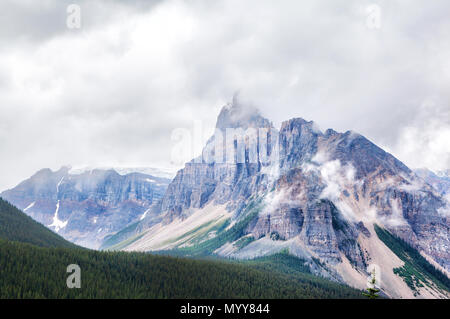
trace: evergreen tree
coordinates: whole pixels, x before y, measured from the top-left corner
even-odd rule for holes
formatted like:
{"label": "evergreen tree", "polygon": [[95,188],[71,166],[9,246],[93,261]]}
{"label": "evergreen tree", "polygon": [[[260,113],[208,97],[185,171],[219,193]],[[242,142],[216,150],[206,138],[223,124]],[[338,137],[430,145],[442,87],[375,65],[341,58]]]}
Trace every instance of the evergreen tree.
{"label": "evergreen tree", "polygon": [[373,269],[372,274],[372,278],[370,282],[370,287],[366,288],[367,292],[365,292],[362,294],[370,299],[375,299],[379,297],[378,293],[380,292],[380,289],[377,289],[376,286],[376,276],[375,269]]}

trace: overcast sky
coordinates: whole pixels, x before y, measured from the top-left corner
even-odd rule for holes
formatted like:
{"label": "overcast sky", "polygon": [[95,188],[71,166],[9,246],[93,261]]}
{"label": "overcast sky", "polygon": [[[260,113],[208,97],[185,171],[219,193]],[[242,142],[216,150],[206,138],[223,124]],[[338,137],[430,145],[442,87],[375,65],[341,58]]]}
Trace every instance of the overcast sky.
{"label": "overcast sky", "polygon": [[[339,131],[353,130],[362,134],[397,157],[411,167],[428,167],[434,170],[450,169],[450,2],[446,0],[387,0],[273,1],[256,0],[122,1],[2,0],[0,8],[0,191],[11,187],[43,167],[56,169],[63,165],[82,166],[171,166],[172,133],[175,128],[192,128],[195,123],[202,123],[207,135],[221,108],[239,89],[243,100],[256,106],[277,125],[294,116],[316,121],[322,129],[333,128]],[[67,28],[67,5],[77,3],[81,9],[81,29]]]}

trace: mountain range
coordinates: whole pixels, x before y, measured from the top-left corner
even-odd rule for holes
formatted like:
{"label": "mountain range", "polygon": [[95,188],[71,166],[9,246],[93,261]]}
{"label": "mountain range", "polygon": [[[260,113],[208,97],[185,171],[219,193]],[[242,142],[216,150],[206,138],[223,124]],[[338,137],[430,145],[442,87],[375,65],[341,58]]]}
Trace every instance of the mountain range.
{"label": "mountain range", "polygon": [[14,188],[0,195],[23,210],[30,216],[48,226],[71,241],[84,246],[112,250],[138,251],[187,256],[212,256],[242,260],[249,260],[286,252],[302,261],[311,273],[361,289],[366,288],[368,275],[374,268],[379,274],[379,285],[385,295],[394,298],[449,298],[448,278],[450,270],[450,206],[448,198],[448,181],[443,174],[435,175],[413,170],[360,134],[350,131],[341,133],[330,129],[322,132],[314,122],[296,118],[285,121],[278,129],[255,108],[244,105],[235,97],[232,102],[222,108],[217,120],[215,134],[209,139],[200,156],[187,163],[171,181],[137,173],[121,175],[112,170],[95,170],[73,175],[67,167],[57,171],[43,170]]}
{"label": "mountain range", "polygon": [[85,247],[98,248],[106,237],[143,218],[150,207],[163,196],[170,180],[164,177],[160,177],[139,173],[127,173],[122,175],[112,169],[98,169],[74,171],[69,167],[64,167],[56,171],[45,169],[41,170],[31,177],[12,189],[2,192],[0,196],[13,204],[37,221],[47,226],[68,240]]}

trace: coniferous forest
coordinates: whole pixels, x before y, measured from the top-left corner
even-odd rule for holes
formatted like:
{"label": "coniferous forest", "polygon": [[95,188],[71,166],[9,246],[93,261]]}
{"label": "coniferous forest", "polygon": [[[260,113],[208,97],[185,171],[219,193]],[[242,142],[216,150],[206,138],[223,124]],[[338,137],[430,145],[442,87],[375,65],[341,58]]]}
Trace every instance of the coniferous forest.
{"label": "coniferous forest", "polygon": [[[15,207],[0,199],[0,298],[361,298],[361,291],[311,275],[303,265],[301,260],[286,254],[280,254],[248,263],[242,262],[218,260],[192,259],[178,257],[158,256],[142,253],[112,252],[101,252],[85,249],[75,246],[31,219]],[[81,270],[81,288],[68,289],[66,282],[68,275],[67,266],[71,264],[78,264]]]}

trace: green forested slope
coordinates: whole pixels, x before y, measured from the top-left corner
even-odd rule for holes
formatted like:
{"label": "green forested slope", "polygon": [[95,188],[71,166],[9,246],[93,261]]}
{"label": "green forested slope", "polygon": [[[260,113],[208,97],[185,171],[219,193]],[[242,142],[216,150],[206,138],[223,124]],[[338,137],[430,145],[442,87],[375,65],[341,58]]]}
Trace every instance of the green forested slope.
{"label": "green forested slope", "polygon": [[[81,248],[65,240],[32,219],[10,204],[0,199],[0,298],[353,298],[361,297],[360,291],[303,273],[307,270],[300,260],[287,256],[279,256],[258,260],[248,264],[230,261],[200,260],[163,256],[157,256],[141,253],[111,252],[99,252]],[[69,264],[78,264],[81,269],[81,289],[70,289],[65,285],[69,275],[66,271]],[[295,271],[286,271],[286,267]]]}
{"label": "green forested slope", "polygon": [[411,289],[417,293],[417,288],[423,287],[425,285],[429,286],[433,284],[440,288],[450,293],[450,279],[444,274],[428,262],[421,254],[402,239],[392,234],[387,230],[375,225],[375,230],[379,238],[404,262],[404,266],[394,269],[394,273],[400,276]]}
{"label": "green forested slope", "polygon": [[[113,252],[99,252],[82,249],[54,248],[46,248],[20,243],[0,240],[0,298],[356,298],[361,297],[360,292],[349,287],[326,281],[302,278],[224,261],[213,261],[150,255],[139,253]],[[67,275],[66,269],[69,264],[78,264],[81,269],[81,289],[67,289],[66,284]]]}
{"label": "green forested slope", "polygon": [[77,246],[67,241],[41,224],[37,222],[12,205],[0,198],[0,238],[5,240],[16,241],[33,244],[38,246],[47,247],[75,247]]}

